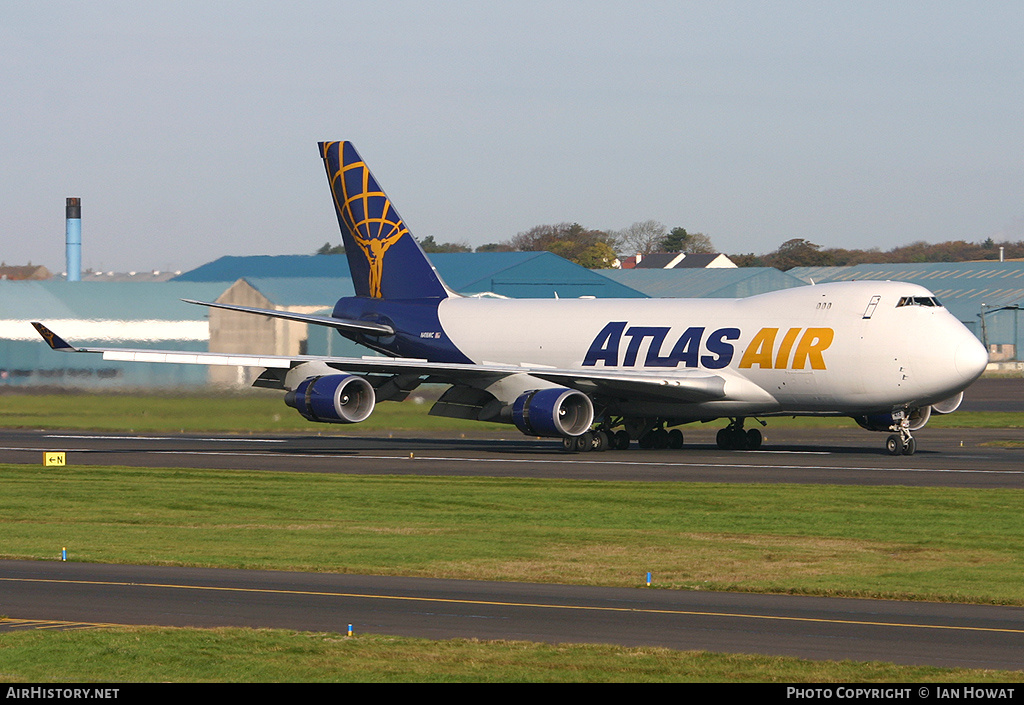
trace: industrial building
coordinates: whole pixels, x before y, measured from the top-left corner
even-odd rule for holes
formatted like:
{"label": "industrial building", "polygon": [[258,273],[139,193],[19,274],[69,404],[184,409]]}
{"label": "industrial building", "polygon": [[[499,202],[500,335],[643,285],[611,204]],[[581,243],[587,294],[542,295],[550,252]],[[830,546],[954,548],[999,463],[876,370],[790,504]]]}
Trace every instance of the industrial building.
{"label": "industrial building", "polygon": [[602,275],[653,298],[739,298],[799,286],[806,286],[806,282],[791,275],[769,267],[749,267],[751,268],[667,269],[645,268],[600,270]]}
{"label": "industrial building", "polygon": [[[223,257],[175,278],[179,282],[225,281],[224,290],[215,300],[221,303],[304,313],[329,314],[338,298],[355,295],[345,255],[292,255],[285,256]],[[645,298],[644,294],[548,252],[500,252],[496,253],[435,253],[430,259],[448,285],[462,295],[519,298],[543,298],[591,296],[599,298]],[[308,354],[342,356],[360,356],[370,352],[340,336],[332,329],[214,309],[210,311],[210,350],[217,352],[245,352],[278,355]],[[255,373],[239,368],[210,369],[211,382],[244,385],[251,384]]]}
{"label": "industrial building", "polygon": [[[590,270],[549,252],[488,252],[484,253],[430,253],[430,260],[450,288],[463,295],[492,295],[513,298],[577,298],[581,296],[593,296],[599,298],[645,298],[644,294],[601,275],[606,270]],[[311,279],[335,278],[349,280],[349,266],[345,255],[286,255],[279,256],[223,257],[177,277],[171,281],[184,282],[236,281],[241,278],[256,279]],[[329,298],[329,306],[342,296],[351,295],[351,282],[346,285],[348,293],[339,293]]]}
{"label": "industrial building", "polygon": [[49,281],[0,281],[0,387],[52,386],[61,387],[108,388],[112,385],[135,387],[165,387],[206,383],[206,369],[193,366],[125,363],[104,361],[100,355],[59,354],[48,348],[31,325],[30,321],[43,321],[63,336],[82,345],[119,346],[154,349],[165,348],[200,351],[208,350],[209,328],[206,309],[181,302],[181,298],[205,298],[218,296],[225,288],[219,284],[195,284]]}
{"label": "industrial building", "polygon": [[[163,387],[216,384],[247,386],[253,380],[242,368],[109,362],[96,355],[71,355],[50,351],[29,323],[41,320],[75,345],[273,354],[277,355],[303,354],[357,356],[368,352],[329,329],[186,304],[183,298],[310,313],[330,313],[337,299],[354,294],[345,255],[282,256],[224,257],[165,282],[92,281],[0,281],[0,386],[129,387]],[[644,294],[548,252],[518,253],[448,253],[432,255],[435,266],[452,288],[462,294],[522,298],[555,297],[644,298]]]}

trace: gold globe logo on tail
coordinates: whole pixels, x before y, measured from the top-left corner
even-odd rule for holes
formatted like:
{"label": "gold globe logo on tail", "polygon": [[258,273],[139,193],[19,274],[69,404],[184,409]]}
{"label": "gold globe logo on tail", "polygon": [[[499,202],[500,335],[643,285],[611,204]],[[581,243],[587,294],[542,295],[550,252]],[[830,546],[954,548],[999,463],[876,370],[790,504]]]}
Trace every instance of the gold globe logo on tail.
{"label": "gold globe logo on tail", "polygon": [[[356,161],[348,164],[341,164],[339,170],[331,176],[331,188],[338,212],[344,220],[346,227],[367,260],[369,267],[368,289],[371,297],[382,298],[383,261],[387,250],[409,232],[386,195],[373,180],[364,161]],[[349,194],[348,187],[351,178],[361,185],[357,193]],[[339,147],[339,164],[343,161],[343,142]]]}

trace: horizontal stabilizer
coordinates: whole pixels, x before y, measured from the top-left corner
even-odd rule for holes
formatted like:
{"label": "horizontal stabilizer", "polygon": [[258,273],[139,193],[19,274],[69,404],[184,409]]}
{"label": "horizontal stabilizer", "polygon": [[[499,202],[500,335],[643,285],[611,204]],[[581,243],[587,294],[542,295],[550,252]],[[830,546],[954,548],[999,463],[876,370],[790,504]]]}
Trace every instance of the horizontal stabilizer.
{"label": "horizontal stabilizer", "polygon": [[392,335],[396,332],[391,326],[369,322],[290,312],[227,304],[204,302],[182,298],[183,302],[215,308],[240,312],[328,327],[346,331],[359,332],[371,335]]}

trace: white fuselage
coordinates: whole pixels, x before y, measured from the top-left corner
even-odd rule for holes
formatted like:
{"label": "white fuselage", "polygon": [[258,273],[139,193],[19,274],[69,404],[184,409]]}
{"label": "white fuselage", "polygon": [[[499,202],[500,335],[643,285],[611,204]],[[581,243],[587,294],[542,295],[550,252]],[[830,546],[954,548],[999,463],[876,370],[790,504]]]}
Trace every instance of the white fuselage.
{"label": "white fuselage", "polygon": [[[508,300],[453,298],[442,301],[437,313],[445,334],[469,358],[477,363],[502,363],[659,374],[667,378],[707,371],[725,378],[725,399],[685,405],[685,412],[666,397],[662,404],[636,403],[637,411],[697,419],[730,415],[811,414],[858,414],[929,405],[957,394],[981,375],[987,362],[986,350],[976,337],[921,286],[897,282],[863,281],[793,288],[740,299],[640,299]],[[631,401],[623,399],[620,413],[631,414]]]}

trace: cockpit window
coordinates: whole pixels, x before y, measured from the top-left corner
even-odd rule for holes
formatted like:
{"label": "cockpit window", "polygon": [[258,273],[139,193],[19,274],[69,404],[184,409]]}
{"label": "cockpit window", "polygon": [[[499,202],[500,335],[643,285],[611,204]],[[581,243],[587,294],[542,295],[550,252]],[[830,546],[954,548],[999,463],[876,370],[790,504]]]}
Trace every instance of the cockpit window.
{"label": "cockpit window", "polygon": [[918,306],[941,307],[941,304],[936,297],[914,296],[906,296],[900,298],[896,306],[896,307],[911,306]]}

